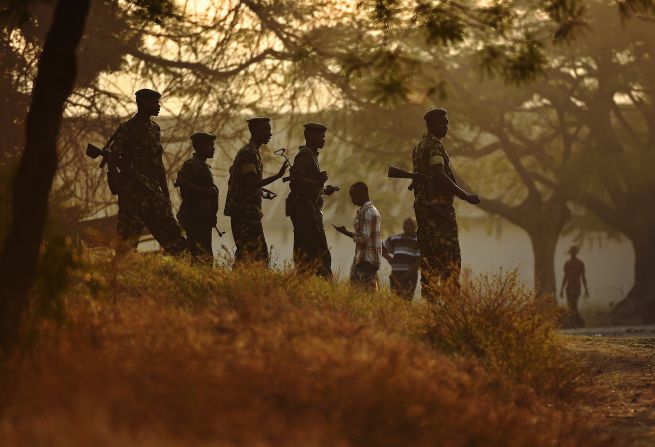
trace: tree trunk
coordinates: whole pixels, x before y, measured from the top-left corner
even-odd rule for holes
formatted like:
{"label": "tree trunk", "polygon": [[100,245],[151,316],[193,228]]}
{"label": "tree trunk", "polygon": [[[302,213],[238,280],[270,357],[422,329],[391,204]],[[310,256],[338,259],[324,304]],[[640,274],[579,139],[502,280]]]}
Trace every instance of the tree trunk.
{"label": "tree trunk", "polygon": [[480,206],[487,211],[501,216],[523,229],[530,236],[534,260],[534,288],[539,295],[556,297],[556,283],[554,265],[556,246],[563,228],[571,218],[571,212],[567,205],[567,199],[562,193],[555,193],[545,201],[539,200],[526,200],[520,206],[511,208],[506,206],[500,206],[494,201],[483,202]]}
{"label": "tree trunk", "polygon": [[57,151],[56,144],[65,103],[72,90],[76,75],[76,49],[82,37],[90,0],[59,0],[55,9],[53,22],[42,51],[33,87],[31,104],[26,120],[25,147],[14,180],[12,194],[12,221],[0,257],[0,282],[2,289],[0,300],[0,349],[6,351],[14,345],[22,317],[28,303],[28,293],[35,274],[47,211],[49,194],[57,165]]}
{"label": "tree trunk", "polygon": [[645,234],[635,237],[630,237],[635,254],[635,262],[634,283],[631,289],[623,300],[616,305],[612,312],[613,319],[616,323],[631,324],[651,324],[655,323],[655,234]]}
{"label": "tree trunk", "polygon": [[528,231],[530,238],[533,251],[534,261],[534,281],[535,289],[539,295],[545,296],[547,295],[555,297],[557,289],[554,265],[556,248],[561,228],[559,230],[555,229],[552,231]]}

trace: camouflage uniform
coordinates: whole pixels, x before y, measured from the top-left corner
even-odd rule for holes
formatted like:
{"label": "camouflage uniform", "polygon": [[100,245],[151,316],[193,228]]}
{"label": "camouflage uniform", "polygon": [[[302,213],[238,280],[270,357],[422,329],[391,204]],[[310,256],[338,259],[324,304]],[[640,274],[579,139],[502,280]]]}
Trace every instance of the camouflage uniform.
{"label": "camouflage uniform", "polygon": [[181,176],[199,188],[212,188],[217,191],[209,165],[195,153],[191,158],[184,163],[178,174],[176,185],[180,184],[180,191],[182,200],[177,217],[186,234],[191,254],[195,257],[200,257],[209,262],[213,259],[212,242],[212,228],[217,224],[218,198],[218,192],[213,196],[204,195],[181,185],[179,181]]}
{"label": "camouflage uniform", "polygon": [[[421,259],[421,273],[422,295],[427,298],[433,298],[436,293],[435,288],[439,280],[444,281],[450,279],[458,282],[461,265],[461,256],[458,238],[458,230],[453,202],[453,195],[440,193],[433,182],[415,180],[414,185],[415,201],[414,205],[417,223],[417,236]],[[413,162],[414,172],[431,175],[431,171],[434,166],[443,165],[446,175],[455,182],[455,178],[449,166],[449,158],[440,140],[432,134],[426,134],[413,151]]]}
{"label": "camouflage uniform", "polygon": [[321,171],[318,159],[318,151],[305,146],[301,146],[295,158],[291,173],[290,187],[291,191],[287,200],[287,215],[291,218],[294,229],[294,243],[293,254],[294,262],[297,268],[308,269],[325,278],[332,278],[331,263],[331,257],[327,242],[323,224],[322,199],[323,185],[310,186],[300,185],[294,181],[294,174],[309,178],[317,178]]}
{"label": "camouflage uniform", "polygon": [[244,184],[245,179],[248,174],[255,174],[256,180],[262,181],[263,166],[259,150],[253,143],[249,143],[239,150],[230,169],[230,174],[224,214],[231,217],[231,227],[236,247],[235,262],[250,261],[268,263],[269,259],[268,249],[261,222],[263,216],[261,207],[262,201],[262,188],[251,189]]}
{"label": "camouflage uniform", "polygon": [[180,228],[172,214],[171,205],[161,188],[160,180],[166,176],[162,158],[163,148],[160,142],[160,128],[154,121],[136,116],[120,125],[113,137],[110,149],[119,169],[118,214],[118,232],[122,239],[129,242],[135,247],[145,226],[166,251],[176,255],[187,249],[187,245]]}

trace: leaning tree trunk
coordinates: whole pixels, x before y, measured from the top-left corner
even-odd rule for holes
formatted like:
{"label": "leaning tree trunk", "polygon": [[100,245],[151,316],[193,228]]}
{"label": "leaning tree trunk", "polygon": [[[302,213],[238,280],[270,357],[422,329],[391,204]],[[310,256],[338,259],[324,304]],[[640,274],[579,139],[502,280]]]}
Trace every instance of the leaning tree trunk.
{"label": "leaning tree trunk", "polygon": [[53,22],[43,47],[33,88],[31,105],[26,119],[26,134],[25,147],[14,179],[12,195],[12,221],[0,257],[0,282],[2,289],[0,300],[0,348],[5,351],[13,346],[19,329],[21,320],[28,303],[28,293],[35,275],[48,203],[48,198],[57,165],[57,153],[56,144],[65,103],[72,90],[76,75],[76,49],[82,37],[90,0],[59,0],[55,9]]}

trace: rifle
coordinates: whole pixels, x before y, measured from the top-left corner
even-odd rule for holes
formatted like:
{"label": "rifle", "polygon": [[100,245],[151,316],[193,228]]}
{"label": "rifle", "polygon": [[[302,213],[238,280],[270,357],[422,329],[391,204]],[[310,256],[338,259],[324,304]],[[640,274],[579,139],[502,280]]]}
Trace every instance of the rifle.
{"label": "rifle", "polygon": [[392,166],[388,167],[388,178],[413,179],[412,183],[411,183],[408,188],[411,192],[415,187],[414,182],[419,181],[429,181],[430,177],[426,175],[421,173],[411,172]]}
{"label": "rifle", "polygon": [[[286,148],[281,148],[273,152],[275,153],[273,154],[283,157],[288,164],[291,169],[292,165],[290,161],[286,155]],[[290,181],[291,176],[287,176],[282,179],[285,183]]]}
{"label": "rifle", "polygon": [[[410,184],[408,188],[411,192],[415,187],[415,182],[419,181],[424,182],[428,182],[432,180],[427,174],[406,171],[402,169],[395,167],[391,166],[388,170],[388,178],[395,178],[412,179],[412,183]],[[435,214],[445,219],[449,218],[449,214],[447,210],[444,210],[443,205],[437,204],[432,204],[431,208]],[[427,187],[431,186],[429,183]]]}
{"label": "rifle", "polygon": [[106,149],[102,149],[88,142],[86,150],[86,155],[92,159],[96,159],[102,155],[102,161],[99,168],[103,168],[108,163],[107,159],[110,154],[110,151]]}
{"label": "rifle", "polygon": [[[89,143],[86,150],[86,155],[92,159],[96,159],[101,156],[103,157],[100,167],[102,168],[109,164],[109,157],[112,153],[107,149],[101,149],[94,145]],[[126,173],[140,185],[148,191],[157,195],[161,195],[164,193],[161,190],[153,188],[146,183],[129,167],[123,166],[119,168],[121,173]],[[108,174],[108,184],[111,191],[114,195],[118,194],[119,188],[119,173],[115,167],[109,167]],[[111,144],[112,137],[107,145]]]}
{"label": "rifle", "polygon": [[[95,160],[99,157],[103,157],[99,167],[102,169],[109,164],[108,159],[111,154],[108,149],[102,149],[88,142],[85,154],[90,158]],[[110,191],[114,195],[118,194],[119,188],[119,182],[118,173],[115,168],[110,166],[107,173],[107,180]],[[107,145],[108,147],[113,140],[114,136],[112,136]]]}

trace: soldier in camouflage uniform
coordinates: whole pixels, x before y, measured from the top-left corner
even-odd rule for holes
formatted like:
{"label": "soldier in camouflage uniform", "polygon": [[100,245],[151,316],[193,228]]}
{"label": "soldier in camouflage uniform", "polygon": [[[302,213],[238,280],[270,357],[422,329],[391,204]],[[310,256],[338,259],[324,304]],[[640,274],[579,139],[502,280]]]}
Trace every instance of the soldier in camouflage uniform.
{"label": "soldier in camouflage uniform", "polygon": [[327,279],[332,277],[330,252],[327,243],[324,229],[322,207],[323,201],[322,194],[331,195],[339,188],[330,185],[324,186],[328,176],[325,171],[321,171],[318,158],[319,150],[324,147],[326,126],[316,123],[306,123],[304,129],[306,144],[300,147],[291,169],[290,182],[291,191],[287,200],[286,214],[291,218],[294,229],[294,241],[293,256],[295,265],[298,269],[311,271]]}
{"label": "soldier in camouflage uniform", "polygon": [[231,217],[231,225],[233,236],[236,246],[235,265],[244,262],[256,262],[268,265],[269,255],[261,221],[262,217],[262,188],[267,185],[283,177],[288,167],[288,162],[284,163],[277,174],[267,178],[263,178],[263,166],[260,153],[260,147],[269,142],[272,135],[271,130],[270,119],[265,117],[256,117],[248,120],[248,125],[251,136],[250,142],[239,150],[229,171],[228,189],[224,214]]}
{"label": "soldier in camouflage uniform", "polygon": [[422,294],[425,299],[433,300],[437,295],[437,288],[440,282],[451,280],[458,286],[461,263],[461,258],[456,218],[453,202],[454,195],[472,204],[480,203],[479,196],[468,193],[459,187],[450,168],[449,158],[441,141],[446,136],[448,129],[448,121],[447,112],[443,109],[432,109],[425,114],[427,133],[413,150],[413,165],[416,176],[414,183],[415,202],[414,206],[418,228],[417,236],[421,260],[421,272]]}
{"label": "soldier in camouflage uniform", "polygon": [[211,264],[213,260],[212,241],[212,229],[217,224],[218,198],[218,189],[214,182],[210,167],[206,162],[208,158],[213,158],[215,150],[214,145],[215,136],[204,132],[195,133],[190,137],[195,152],[191,158],[185,162],[178,173],[175,185],[180,187],[180,192],[182,200],[177,216],[180,224],[185,230],[190,251],[195,260]]}
{"label": "soldier in camouflage uniform", "polygon": [[186,241],[172,213],[169,193],[163,160],[163,148],[160,141],[160,127],[150,118],[159,114],[160,108],[159,100],[161,96],[158,92],[143,88],[135,93],[138,110],[135,116],[119,126],[109,144],[110,155],[109,160],[110,168],[118,171],[119,184],[118,197],[118,232],[122,239],[135,248],[145,226],[165,250],[172,254],[179,254],[187,249]]}

